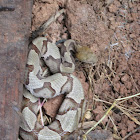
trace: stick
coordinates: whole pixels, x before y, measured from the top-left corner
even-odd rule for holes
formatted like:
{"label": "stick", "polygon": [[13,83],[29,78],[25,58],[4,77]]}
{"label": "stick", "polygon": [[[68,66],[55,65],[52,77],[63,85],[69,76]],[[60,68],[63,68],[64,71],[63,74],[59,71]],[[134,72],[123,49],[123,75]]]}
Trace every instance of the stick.
{"label": "stick", "polygon": [[31,39],[34,39],[38,36],[42,34],[43,34],[44,31],[56,20],[59,16],[65,12],[64,8],[63,10],[62,8],[61,10],[56,12],[56,14],[52,15],[49,19],[36,30],[33,32],[32,31]]}

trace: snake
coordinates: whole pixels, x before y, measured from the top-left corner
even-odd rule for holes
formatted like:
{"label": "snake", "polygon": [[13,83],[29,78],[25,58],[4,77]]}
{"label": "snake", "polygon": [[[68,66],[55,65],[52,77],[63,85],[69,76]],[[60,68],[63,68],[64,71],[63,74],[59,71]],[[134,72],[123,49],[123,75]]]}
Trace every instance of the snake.
{"label": "snake", "polygon": [[[71,52],[74,51],[77,45],[75,41],[71,39],[67,40],[59,46],[54,43],[45,37],[38,37],[32,41],[32,42],[29,46],[29,50],[26,67],[25,74],[25,87],[23,91],[22,114],[20,125],[20,137],[25,140],[59,140],[63,139],[73,132],[73,131],[77,129],[79,123],[82,119],[85,109],[85,102],[84,91],[81,83],[77,77],[72,74],[75,70],[75,66],[74,59]],[[54,121],[48,125],[42,125],[38,120],[37,116],[39,112],[39,104],[40,99],[50,99],[58,96],[62,94],[66,95],[59,109]]]}

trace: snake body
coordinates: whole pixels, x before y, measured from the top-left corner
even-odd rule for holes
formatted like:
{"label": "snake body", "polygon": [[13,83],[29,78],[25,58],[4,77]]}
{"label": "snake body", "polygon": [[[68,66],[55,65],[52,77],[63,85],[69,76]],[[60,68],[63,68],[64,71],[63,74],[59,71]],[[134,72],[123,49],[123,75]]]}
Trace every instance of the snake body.
{"label": "snake body", "polygon": [[[83,88],[79,80],[75,76],[71,74],[74,71],[75,67],[73,58],[70,52],[75,45],[75,41],[71,40],[66,40],[60,50],[55,44],[48,40],[44,37],[39,37],[32,41],[32,42],[28,56],[27,64],[26,69],[26,79],[24,93],[23,92],[24,99],[22,109],[22,117],[20,127],[20,136],[25,140],[60,140],[67,135],[72,132],[76,129],[80,120],[83,109],[84,95]],[[65,98],[59,109],[58,113],[54,121],[50,125],[46,126],[42,126],[37,119],[38,109],[38,102],[39,98],[44,98],[49,99],[57,96],[61,94],[65,94]]]}

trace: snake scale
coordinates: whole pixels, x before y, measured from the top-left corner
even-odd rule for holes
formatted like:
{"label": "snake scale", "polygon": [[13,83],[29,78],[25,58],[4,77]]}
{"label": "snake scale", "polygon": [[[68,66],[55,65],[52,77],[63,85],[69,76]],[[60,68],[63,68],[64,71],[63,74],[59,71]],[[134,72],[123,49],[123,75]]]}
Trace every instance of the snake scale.
{"label": "snake scale", "polygon": [[[64,137],[72,132],[76,129],[84,111],[84,93],[83,88],[79,80],[73,74],[75,67],[74,60],[71,54],[71,50],[74,50],[76,44],[74,40],[66,40],[62,45],[60,49],[58,48],[56,44],[51,42],[51,41],[44,37],[38,37],[32,41],[29,47],[30,49],[26,66],[26,76],[25,87],[23,95],[24,97],[22,107],[22,117],[20,125],[20,136],[25,140],[60,140],[64,138]],[[43,126],[37,119],[37,115],[39,111],[38,106],[38,102],[40,98],[44,98],[49,99],[57,96],[61,94],[65,94],[65,98],[60,107],[55,119],[51,124],[47,126]]]}

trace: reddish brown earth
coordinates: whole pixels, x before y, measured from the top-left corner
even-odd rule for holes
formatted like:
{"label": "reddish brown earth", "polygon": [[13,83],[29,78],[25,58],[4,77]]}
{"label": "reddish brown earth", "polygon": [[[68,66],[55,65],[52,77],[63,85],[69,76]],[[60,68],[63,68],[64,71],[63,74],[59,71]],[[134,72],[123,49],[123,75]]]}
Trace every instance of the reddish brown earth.
{"label": "reddish brown earth", "polygon": [[[71,38],[77,41],[81,45],[90,47],[93,51],[98,57],[98,62],[93,66],[82,63],[80,66],[78,61],[77,64],[77,68],[75,73],[80,79],[83,85],[88,103],[88,108],[90,111],[90,117],[85,121],[98,121],[105,113],[114,101],[115,99],[130,96],[139,93],[140,87],[140,59],[139,61],[140,53],[139,47],[140,41],[140,29],[139,25],[140,19],[140,5],[138,0],[103,0],[105,1],[97,0],[96,1],[90,0],[68,0],[70,1],[62,0],[36,0],[33,7],[32,30],[33,31],[43,24],[46,20],[58,10],[63,8],[67,11],[62,15],[45,31],[45,35],[52,40],[55,41],[62,39],[67,39]],[[118,106],[111,110],[109,114],[97,128],[96,126],[96,130],[106,129],[113,134],[113,139],[120,139],[124,138],[130,140],[138,140],[140,137],[140,101],[139,97],[134,97],[120,103],[120,101]],[[47,109],[49,114],[53,116],[55,115],[55,113],[48,111],[55,107],[56,102],[62,98],[56,99],[55,104],[51,103],[47,103]],[[94,139],[94,135],[90,135],[90,139]]]}

